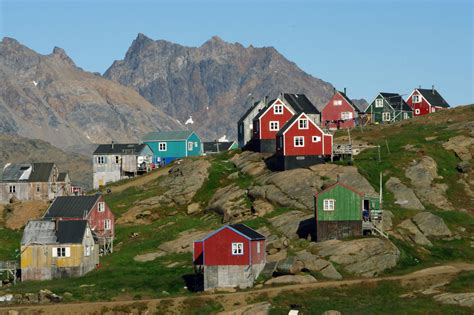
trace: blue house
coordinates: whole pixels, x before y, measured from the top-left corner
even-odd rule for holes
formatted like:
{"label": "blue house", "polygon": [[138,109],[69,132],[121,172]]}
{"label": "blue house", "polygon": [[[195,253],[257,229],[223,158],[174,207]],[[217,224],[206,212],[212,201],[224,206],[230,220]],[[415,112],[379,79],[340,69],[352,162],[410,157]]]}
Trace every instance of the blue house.
{"label": "blue house", "polygon": [[191,156],[202,156],[202,143],[200,138],[192,131],[160,131],[158,132],[153,132],[149,133],[143,137],[143,142],[149,146],[152,150],[154,155],[154,162],[163,165],[167,164],[176,159]]}

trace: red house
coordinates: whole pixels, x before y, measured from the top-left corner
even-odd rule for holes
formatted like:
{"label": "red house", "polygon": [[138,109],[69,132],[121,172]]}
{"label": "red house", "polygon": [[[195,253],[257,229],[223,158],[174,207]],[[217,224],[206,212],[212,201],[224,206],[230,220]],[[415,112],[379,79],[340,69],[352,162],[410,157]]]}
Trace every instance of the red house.
{"label": "red house", "polygon": [[101,254],[111,253],[113,250],[113,242],[115,230],[114,228],[115,222],[114,215],[100,193],[92,196],[65,196],[57,197],[46,211],[44,218],[63,220],[88,220],[91,229],[98,241]]}
{"label": "red house", "polygon": [[450,107],[449,105],[436,89],[432,85],[432,89],[422,89],[421,87],[416,89],[411,93],[407,100],[408,105],[413,109],[413,116],[420,116],[424,115],[440,110],[446,109]]}
{"label": "red house", "polygon": [[266,261],[265,250],[265,237],[254,230],[243,224],[233,224],[225,226],[210,234],[203,239],[194,242],[194,249],[193,258],[195,267],[199,272],[203,272],[204,280],[204,290],[221,287],[237,287],[244,288],[251,287],[254,281],[263,269]]}
{"label": "red house", "polygon": [[275,138],[277,133],[286,122],[291,119],[295,112],[292,108],[279,98],[272,100],[268,105],[261,110],[253,120],[253,137],[254,149],[258,152],[275,152]]}
{"label": "red house", "polygon": [[324,133],[320,127],[304,113],[300,113],[293,116],[283,127],[277,134],[276,139],[276,152],[278,168],[281,170],[285,170],[302,167],[306,167],[315,164],[324,162],[324,159],[332,154],[332,146],[333,138],[331,134]]}
{"label": "red house", "polygon": [[321,125],[329,129],[351,128],[355,127],[356,123],[355,122],[359,115],[359,110],[347,96],[346,93],[346,88],[343,92],[335,90],[335,94],[333,96],[325,106],[322,110]]}

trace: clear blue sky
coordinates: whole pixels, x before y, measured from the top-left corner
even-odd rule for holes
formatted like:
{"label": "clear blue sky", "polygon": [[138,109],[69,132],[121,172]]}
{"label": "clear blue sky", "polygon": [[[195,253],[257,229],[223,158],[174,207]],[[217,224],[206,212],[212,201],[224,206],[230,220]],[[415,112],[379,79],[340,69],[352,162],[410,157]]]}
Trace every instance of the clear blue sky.
{"label": "clear blue sky", "polygon": [[163,39],[189,46],[199,46],[215,34],[226,41],[258,46],[272,46],[305,71],[334,85],[340,89],[347,86],[349,97],[371,99],[381,90],[406,94],[417,86],[430,87],[434,84],[451,105],[474,103],[474,56],[474,32],[473,28],[474,0],[416,1],[336,1],[170,1],[166,2],[156,1],[12,1],[0,0],[0,35],[12,37],[40,53],[49,54],[55,45],[64,48],[77,65],[89,71],[104,72],[117,59],[122,59],[134,38],[141,32],[154,39]]}

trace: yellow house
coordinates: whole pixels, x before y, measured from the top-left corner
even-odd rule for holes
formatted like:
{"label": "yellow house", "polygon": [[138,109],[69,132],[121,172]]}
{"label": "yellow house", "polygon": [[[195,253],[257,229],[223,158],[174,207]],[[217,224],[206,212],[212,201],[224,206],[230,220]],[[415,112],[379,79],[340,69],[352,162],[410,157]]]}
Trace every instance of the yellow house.
{"label": "yellow house", "polygon": [[23,235],[21,243],[21,277],[22,281],[31,280],[47,280],[57,278],[64,278],[81,276],[94,269],[99,263],[99,249],[95,242],[87,220],[30,220],[26,226]]}

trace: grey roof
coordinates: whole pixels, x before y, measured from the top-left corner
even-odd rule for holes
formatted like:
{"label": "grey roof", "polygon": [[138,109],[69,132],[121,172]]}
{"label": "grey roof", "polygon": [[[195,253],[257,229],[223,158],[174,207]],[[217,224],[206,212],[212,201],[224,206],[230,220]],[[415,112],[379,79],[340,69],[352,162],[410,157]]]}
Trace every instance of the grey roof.
{"label": "grey roof", "polygon": [[24,172],[31,168],[31,164],[8,164],[6,165],[5,165],[2,172],[1,179],[3,181],[19,181],[21,176],[25,173]]}
{"label": "grey roof", "polygon": [[276,100],[277,99],[274,99],[270,101],[265,107],[260,110],[258,114],[257,114],[253,120],[258,120],[263,114]]}
{"label": "grey roof", "polygon": [[426,100],[433,106],[436,106],[445,108],[449,108],[450,106],[438,92],[436,89],[424,89],[418,88],[417,90],[421,93]]}
{"label": "grey roof", "polygon": [[408,105],[400,94],[394,93],[380,92],[380,94],[391,106],[394,110],[412,111],[411,107]]}
{"label": "grey roof", "polygon": [[228,225],[231,227],[252,240],[265,240],[265,236],[252,229],[244,224],[238,223],[240,224],[234,224]]}
{"label": "grey roof", "polygon": [[293,123],[299,118],[301,113],[300,113],[293,115],[293,117],[285,123],[281,129],[277,132],[276,136],[281,136],[291,125]]}
{"label": "grey roof", "polygon": [[52,220],[30,220],[24,230],[21,242],[21,245],[36,244],[61,244],[82,243],[85,231],[87,227],[87,220],[79,220],[57,221],[58,226],[56,230],[56,222]]}
{"label": "grey roof", "polygon": [[306,94],[287,94],[286,92],[283,96],[284,100],[297,112],[304,112],[308,114],[320,114],[320,112],[311,102],[305,95]]}
{"label": "grey roof", "polygon": [[68,176],[68,173],[66,172],[60,172],[58,176],[58,177],[57,181],[59,182],[63,182],[65,181],[67,176]]}
{"label": "grey roof", "polygon": [[[226,142],[203,142],[203,147],[204,153],[215,153],[229,150],[235,142],[236,141],[230,141]],[[217,149],[218,147],[219,151]]]}
{"label": "grey roof", "polygon": [[98,194],[90,196],[60,196],[56,198],[47,210],[43,218],[82,218],[89,213],[101,195]]}
{"label": "grey roof", "polygon": [[56,232],[57,242],[61,244],[67,244],[82,243],[87,225],[87,220],[63,220],[58,222],[58,228]]}
{"label": "grey roof", "polygon": [[141,152],[146,146],[147,148],[147,144],[140,144],[136,143],[130,144],[117,144],[113,143],[115,144],[100,144],[96,149],[93,154],[95,155],[100,154],[135,154]]}
{"label": "grey roof", "polygon": [[193,132],[194,131],[187,130],[183,130],[185,131],[165,131],[151,132],[145,135],[142,140],[145,141],[161,141],[180,140],[186,140],[190,137]]}
{"label": "grey roof", "polygon": [[255,102],[241,117],[238,122],[238,124],[242,123],[245,118],[250,115],[255,108],[261,103],[264,101],[257,101],[259,102]]}
{"label": "grey roof", "polygon": [[[2,181],[17,181],[40,182],[48,182],[51,176],[54,167],[54,163],[25,163],[23,164],[11,164],[4,167],[1,178]],[[30,175],[26,178],[20,178],[30,170],[31,171]]]}

